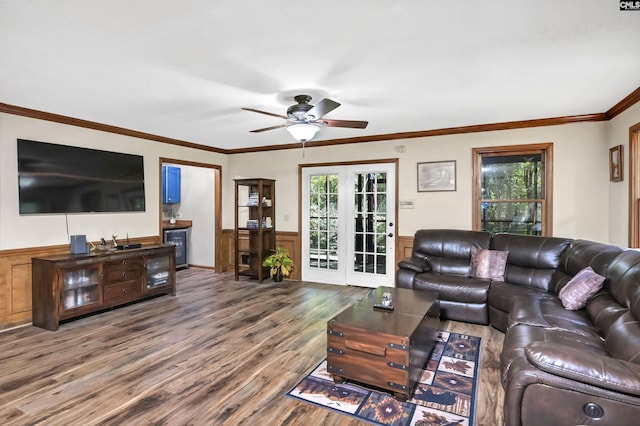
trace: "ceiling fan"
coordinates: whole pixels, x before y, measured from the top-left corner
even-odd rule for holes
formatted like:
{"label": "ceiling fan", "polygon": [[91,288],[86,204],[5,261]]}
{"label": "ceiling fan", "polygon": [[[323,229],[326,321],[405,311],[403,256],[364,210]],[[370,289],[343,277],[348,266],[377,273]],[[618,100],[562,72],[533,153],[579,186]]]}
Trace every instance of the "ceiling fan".
{"label": "ceiling fan", "polygon": [[244,110],[281,118],[285,119],[289,122],[287,123],[249,131],[255,133],[286,127],[289,132],[295,139],[301,142],[305,142],[313,138],[321,127],[333,127],[356,128],[363,129],[367,127],[368,121],[324,119],[325,115],[340,106],[340,103],[327,98],[323,99],[315,105],[308,104],[312,98],[307,95],[298,95],[293,98],[298,103],[288,108],[286,116],[251,108],[241,108]]}

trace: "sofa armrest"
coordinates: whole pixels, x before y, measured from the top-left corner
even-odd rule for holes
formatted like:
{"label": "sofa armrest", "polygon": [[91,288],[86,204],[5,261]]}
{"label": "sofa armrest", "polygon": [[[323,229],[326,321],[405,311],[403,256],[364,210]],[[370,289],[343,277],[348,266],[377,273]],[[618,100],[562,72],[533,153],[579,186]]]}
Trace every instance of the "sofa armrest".
{"label": "sofa armrest", "polygon": [[409,269],[418,273],[426,272],[430,271],[430,267],[427,263],[423,261],[412,257],[407,258],[403,259],[398,263],[398,268],[404,268]]}
{"label": "sofa armrest", "polygon": [[529,362],[539,369],[548,373],[597,387],[633,395],[640,396],[640,365],[630,362],[606,356],[602,356],[589,351],[563,345],[544,342],[535,342],[525,346],[525,353]]}

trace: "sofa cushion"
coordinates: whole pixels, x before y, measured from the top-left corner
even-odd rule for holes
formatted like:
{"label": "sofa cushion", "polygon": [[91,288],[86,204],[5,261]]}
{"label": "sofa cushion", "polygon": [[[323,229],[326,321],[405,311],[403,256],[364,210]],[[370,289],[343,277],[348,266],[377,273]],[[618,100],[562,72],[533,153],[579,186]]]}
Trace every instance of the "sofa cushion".
{"label": "sofa cushion", "polygon": [[440,300],[454,301],[462,303],[486,303],[490,282],[489,280],[470,277],[425,272],[427,273],[416,274],[414,281],[414,290],[427,290],[437,292]]}
{"label": "sofa cushion", "polygon": [[510,328],[505,337],[503,348],[501,355],[501,374],[503,385],[509,380],[511,365],[518,361],[526,359],[525,348],[530,344],[534,342],[546,342],[550,344],[574,347],[597,356],[609,356],[601,339],[574,333],[569,331],[524,325],[519,325]]}
{"label": "sofa cushion", "polygon": [[564,238],[531,236],[508,234],[497,234],[492,239],[490,248],[494,250],[508,251],[509,254],[505,271],[505,281],[515,284],[528,286],[548,290],[555,271],[559,264],[563,252],[569,245],[572,240]]}
{"label": "sofa cushion", "polygon": [[607,272],[607,278],[604,287],[618,303],[619,305],[629,309],[636,320],[640,320],[640,285],[637,284],[640,282],[640,252],[635,250],[626,250],[614,259],[611,263]]}
{"label": "sofa cushion", "polygon": [[576,310],[584,308],[588,300],[598,292],[602,288],[605,278],[599,274],[595,273],[591,267],[586,267],[576,274],[560,291],[558,295],[564,307],[570,310]]}
{"label": "sofa cushion", "polygon": [[433,230],[429,229],[420,230],[415,233],[412,251],[412,257],[425,261],[429,264],[431,271],[443,274],[468,275],[470,266],[471,252],[472,247],[488,249],[490,244],[491,234],[487,232],[482,232],[458,230],[437,229]]}
{"label": "sofa cushion", "polygon": [[534,366],[553,375],[566,378],[589,385],[603,387],[615,391],[640,396],[640,366],[607,356],[598,355],[578,347],[564,345],[552,344],[545,342],[535,342],[528,345],[525,349],[525,353],[529,362]]}
{"label": "sofa cushion", "polygon": [[640,324],[635,320],[630,312],[628,312],[618,318],[614,324],[610,327],[608,332],[605,336],[605,342],[607,350],[611,356],[635,363],[640,365]]}
{"label": "sofa cushion", "polygon": [[507,251],[480,249],[472,247],[471,254],[472,252],[470,267],[470,276],[478,278],[486,278],[498,281],[504,281],[504,275],[508,253]]}
{"label": "sofa cushion", "polygon": [[514,302],[508,320],[507,330],[517,325],[527,325],[549,329],[553,329],[565,331],[599,340],[603,340],[599,331],[592,323],[585,310],[573,311],[565,309],[559,299],[546,297],[545,298],[539,297],[534,298],[528,297],[518,297]]}
{"label": "sofa cushion", "polygon": [[[568,248],[562,255],[558,266],[558,270],[554,276],[549,290],[556,294],[579,272],[586,267],[589,266],[597,273],[608,278],[608,270],[614,259],[622,253],[622,248],[611,245],[583,240],[574,240]],[[604,288],[608,287],[607,281],[605,281]]]}
{"label": "sofa cushion", "polygon": [[513,303],[518,296],[537,296],[550,298],[555,297],[543,290],[535,287],[530,287],[522,285],[518,285],[507,282],[492,282],[489,292],[488,299],[489,305],[498,309],[504,312],[510,312]]}
{"label": "sofa cushion", "polygon": [[600,334],[604,336],[609,329],[617,320],[621,316],[628,312],[627,308],[621,306],[613,299],[609,293],[602,291],[594,296],[587,304],[586,310],[592,322],[600,332]]}

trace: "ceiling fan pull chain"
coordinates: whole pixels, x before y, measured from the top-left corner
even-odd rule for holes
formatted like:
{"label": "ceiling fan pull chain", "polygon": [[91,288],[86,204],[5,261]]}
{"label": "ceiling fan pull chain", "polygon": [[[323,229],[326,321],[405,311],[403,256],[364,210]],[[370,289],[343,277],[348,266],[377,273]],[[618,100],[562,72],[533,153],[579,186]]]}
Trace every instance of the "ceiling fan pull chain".
{"label": "ceiling fan pull chain", "polygon": [[305,158],[305,143],[303,140],[302,145],[302,157]]}

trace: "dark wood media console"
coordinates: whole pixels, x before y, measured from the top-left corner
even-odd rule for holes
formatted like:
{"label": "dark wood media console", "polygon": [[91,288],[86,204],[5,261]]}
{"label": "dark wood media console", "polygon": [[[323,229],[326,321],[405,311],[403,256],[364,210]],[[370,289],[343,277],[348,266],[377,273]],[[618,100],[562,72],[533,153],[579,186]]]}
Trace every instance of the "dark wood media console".
{"label": "dark wood media console", "polygon": [[96,252],[76,255],[70,254],[32,258],[32,301],[33,325],[53,331],[58,330],[60,321],[71,319],[160,294],[176,294],[175,264],[175,245],[155,245],[128,250]]}

